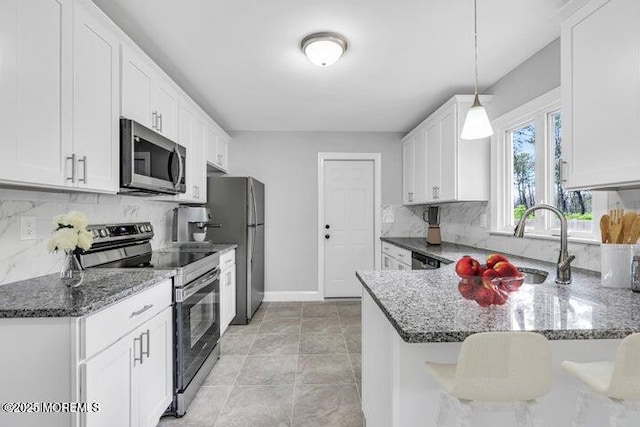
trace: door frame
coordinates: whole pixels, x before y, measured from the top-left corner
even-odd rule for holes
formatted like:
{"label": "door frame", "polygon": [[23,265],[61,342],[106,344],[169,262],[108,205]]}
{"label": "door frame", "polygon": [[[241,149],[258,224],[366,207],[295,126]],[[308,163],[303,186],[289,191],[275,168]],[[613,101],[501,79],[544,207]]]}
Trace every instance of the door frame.
{"label": "door frame", "polygon": [[325,299],[324,278],[325,257],[324,254],[324,241],[320,237],[324,229],[324,180],[325,162],[337,160],[362,161],[373,161],[374,165],[374,198],[373,202],[374,216],[374,269],[381,269],[381,209],[382,205],[381,200],[381,161],[382,157],[381,153],[342,153],[320,152],[318,155],[318,224],[317,228],[318,256],[318,295],[321,299]]}

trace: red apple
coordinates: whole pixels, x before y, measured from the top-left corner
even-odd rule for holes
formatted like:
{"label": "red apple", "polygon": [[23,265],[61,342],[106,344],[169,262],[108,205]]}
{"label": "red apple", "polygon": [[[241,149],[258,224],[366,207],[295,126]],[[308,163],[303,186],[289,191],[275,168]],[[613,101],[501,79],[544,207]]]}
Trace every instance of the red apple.
{"label": "red apple", "polygon": [[483,272],[482,277],[482,281],[484,285],[485,286],[490,288],[498,281],[494,279],[498,279],[499,275],[495,270],[491,269],[487,269]]}
{"label": "red apple", "polygon": [[464,279],[460,281],[458,285],[458,289],[460,293],[465,299],[474,300],[477,287],[472,281],[464,280]]}
{"label": "red apple", "polygon": [[480,306],[485,307],[489,306],[493,303],[494,295],[494,290],[482,286],[477,289],[475,296],[475,300]]}
{"label": "red apple", "polygon": [[456,274],[461,277],[466,277],[473,276],[477,275],[478,271],[479,271],[480,265],[478,261],[467,255],[460,259],[456,264],[455,268]]}
{"label": "red apple", "polygon": [[505,261],[500,261],[494,265],[493,269],[497,272],[500,277],[517,277],[522,275],[517,268],[510,263]]}
{"label": "red apple", "polygon": [[502,261],[503,262],[508,262],[508,259],[504,256],[500,254],[494,253],[488,256],[486,260],[486,264],[488,268],[494,268],[495,264]]}
{"label": "red apple", "polygon": [[499,288],[495,290],[494,291],[493,301],[492,303],[496,305],[504,305],[506,302],[508,298],[508,293]]}
{"label": "red apple", "polygon": [[481,277],[485,274],[483,273],[488,270],[487,266],[485,265],[480,265],[477,275]]}

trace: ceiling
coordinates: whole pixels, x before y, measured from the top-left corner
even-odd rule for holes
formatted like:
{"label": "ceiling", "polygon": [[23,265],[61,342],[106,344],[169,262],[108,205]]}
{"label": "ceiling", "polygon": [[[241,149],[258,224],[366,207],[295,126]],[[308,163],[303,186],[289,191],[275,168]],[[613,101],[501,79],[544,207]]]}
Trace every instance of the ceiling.
{"label": "ceiling", "polygon": [[[105,12],[226,130],[375,131],[408,131],[452,95],[473,92],[473,0],[270,0],[225,1],[221,0],[94,0]],[[559,12],[568,0],[478,0],[480,89],[488,87],[559,35]],[[344,34],[349,42],[349,50],[339,62],[328,68],[317,67],[308,61],[299,48],[301,38],[316,31],[334,31]]]}

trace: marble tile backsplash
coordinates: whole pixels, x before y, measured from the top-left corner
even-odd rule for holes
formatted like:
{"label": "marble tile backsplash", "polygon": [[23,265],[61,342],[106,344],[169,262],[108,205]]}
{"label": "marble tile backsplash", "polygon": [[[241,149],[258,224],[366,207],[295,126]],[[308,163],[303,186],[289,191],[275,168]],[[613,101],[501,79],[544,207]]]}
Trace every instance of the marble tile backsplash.
{"label": "marble tile backsplash", "polygon": [[[442,240],[449,242],[518,255],[550,262],[554,262],[558,259],[559,245],[558,240],[547,240],[526,238],[518,239],[509,236],[489,234],[488,229],[481,226],[481,214],[487,213],[487,223],[490,223],[490,210],[487,202],[460,202],[441,205],[440,222]],[[382,235],[396,237],[424,237],[427,225],[422,218],[424,206],[384,205],[382,214],[393,212],[393,221],[383,222],[382,227]],[[596,271],[600,271],[600,245],[569,242],[569,251],[577,256],[573,266]]]}
{"label": "marble tile backsplash", "polygon": [[[154,227],[155,235],[151,243],[155,249],[169,244],[171,239],[172,210],[177,204],[170,202],[151,201],[145,198],[128,196],[88,194],[75,193],[71,194],[4,189],[0,189],[0,285],[15,281],[43,275],[59,271],[63,255],[47,253],[46,242],[50,235],[52,216],[72,210],[77,210],[86,214],[91,224],[133,221],[150,221]],[[32,216],[36,218],[36,240],[20,240],[21,216]]]}

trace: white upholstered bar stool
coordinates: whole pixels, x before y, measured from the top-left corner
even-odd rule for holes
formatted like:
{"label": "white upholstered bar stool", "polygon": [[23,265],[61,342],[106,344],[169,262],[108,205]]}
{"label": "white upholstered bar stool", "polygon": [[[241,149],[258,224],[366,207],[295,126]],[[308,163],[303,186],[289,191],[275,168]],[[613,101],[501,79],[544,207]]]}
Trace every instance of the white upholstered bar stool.
{"label": "white upholstered bar stool", "polygon": [[640,333],[635,333],[626,337],[621,343],[617,351],[615,362],[606,361],[587,363],[580,363],[568,361],[562,362],[562,367],[570,373],[585,383],[586,387],[579,391],[575,414],[572,424],[575,427],[585,426],[586,418],[586,411],[590,400],[600,401],[609,409],[610,427],[622,427],[626,425],[626,408],[640,410]]}
{"label": "white upholstered bar stool", "polygon": [[551,354],[548,340],[540,334],[529,332],[487,332],[472,335],[465,339],[461,346],[457,364],[442,364],[426,362],[427,372],[444,388],[435,425],[439,427],[444,426],[450,409],[456,412],[458,427],[471,427],[471,411],[476,408],[492,411],[505,410],[515,410],[517,426],[541,426],[543,422],[536,416],[536,399],[548,393],[551,382]]}

